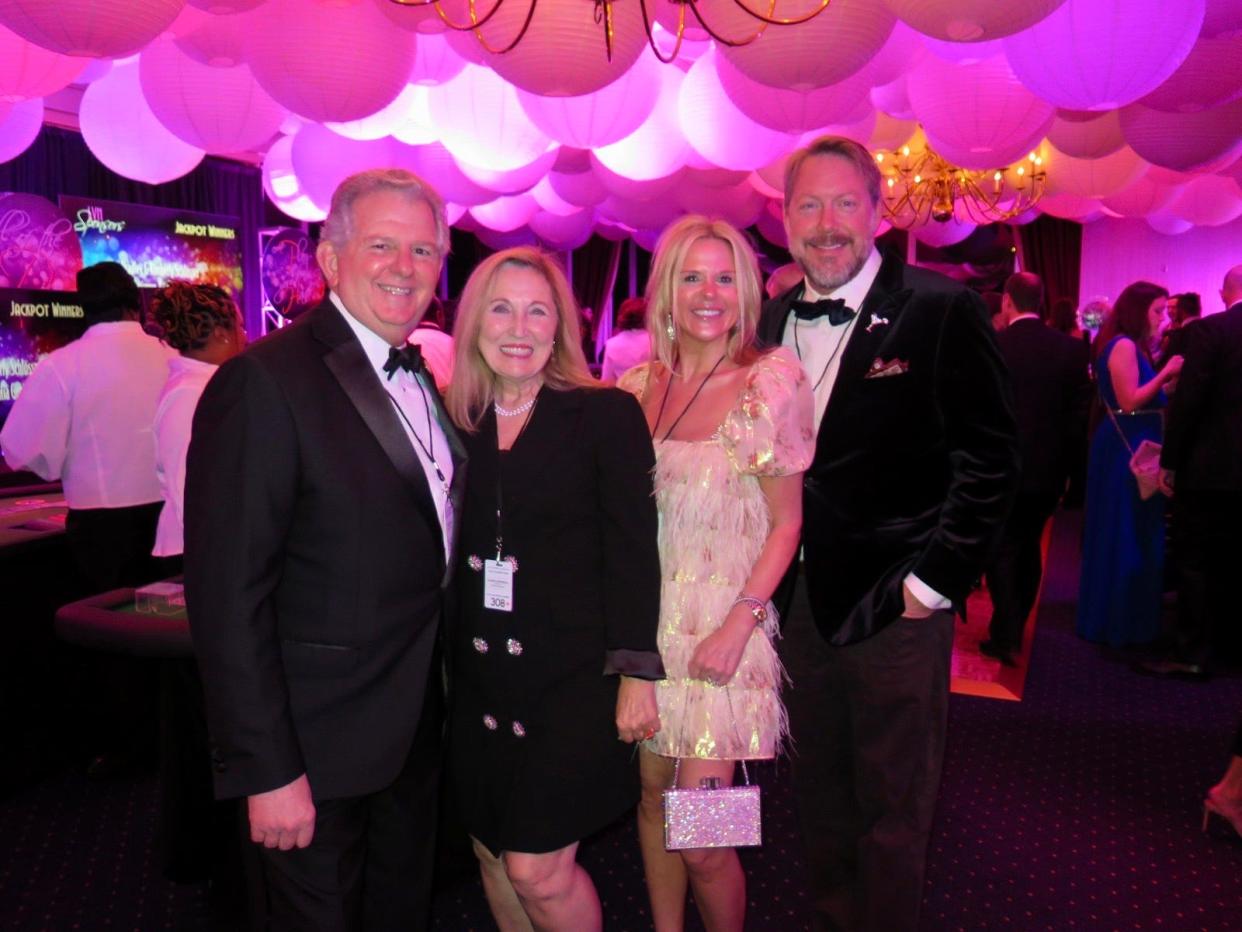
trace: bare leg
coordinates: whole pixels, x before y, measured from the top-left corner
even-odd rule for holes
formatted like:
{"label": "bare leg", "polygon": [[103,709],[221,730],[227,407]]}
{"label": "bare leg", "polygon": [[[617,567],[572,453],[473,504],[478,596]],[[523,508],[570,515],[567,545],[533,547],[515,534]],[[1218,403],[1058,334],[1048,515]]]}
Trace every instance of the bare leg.
{"label": "bare leg", "polygon": [[638,831],[655,932],[680,932],[684,927],[686,896],[688,883],[686,869],[680,854],[666,850],[664,844],[663,791],[671,786],[674,769],[674,760],[651,753],[644,748],[640,750],[640,768],[642,783],[642,795],[638,809]]}
{"label": "bare leg", "polygon": [[589,876],[575,861],[578,842],[554,852],[536,854],[506,851],[502,857],[510,881],[534,929],[544,932],[598,932],[602,927],[602,915],[597,893]]}
{"label": "bare leg", "polygon": [[[701,917],[708,932],[739,932],[743,929],[746,903],[745,877],[735,850],[731,848],[685,849],[681,854]],[[718,777],[722,785],[732,785],[735,764],[731,761],[682,759],[678,785],[685,787],[697,786],[703,777]]]}
{"label": "bare leg", "polygon": [[1231,759],[1225,774],[1217,785],[1212,788],[1212,793],[1222,798],[1237,802],[1242,804],[1242,756],[1234,755]]}
{"label": "bare leg", "polygon": [[533,927],[508,877],[502,858],[493,856],[489,850],[476,839],[471,838],[473,849],[479,862],[483,887],[491,912],[501,932],[532,932]]}

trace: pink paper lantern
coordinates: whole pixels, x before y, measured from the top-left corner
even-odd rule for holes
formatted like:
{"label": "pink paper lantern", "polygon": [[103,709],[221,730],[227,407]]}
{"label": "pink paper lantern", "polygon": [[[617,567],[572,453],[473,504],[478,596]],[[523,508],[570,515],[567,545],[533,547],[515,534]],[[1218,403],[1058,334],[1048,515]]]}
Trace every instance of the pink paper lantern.
{"label": "pink paper lantern", "polygon": [[667,177],[675,172],[685,164],[690,148],[680,128],[678,110],[680,91],[685,76],[678,68],[660,68],[660,86],[658,98],[650,116],[632,133],[618,141],[595,149],[592,157],[613,173],[638,180],[649,180]]}
{"label": "pink paper lantern", "polygon": [[247,38],[247,60],[257,80],[274,99],[302,117],[316,121],[351,121],[370,115],[392,102],[405,86],[414,62],[415,36],[392,26],[391,22],[368,0],[270,0],[251,14],[253,27]]}
{"label": "pink paper lantern", "polygon": [[633,230],[648,228],[661,229],[683,213],[672,198],[655,201],[641,201],[611,196],[604,201],[596,208],[598,216],[624,225]]}
{"label": "pink paper lantern", "polygon": [[233,153],[261,147],[276,135],[287,112],[261,89],[245,65],[228,68],[217,68],[199,63],[182,52],[173,41],[165,39],[152,44],[139,56],[139,73],[144,97],[159,121],[179,138],[193,146],[211,153]]}
{"label": "pink paper lantern", "polygon": [[238,13],[253,9],[268,1],[266,0],[186,0],[188,5],[216,15]]}
{"label": "pink paper lantern", "polygon": [[262,165],[262,179],[264,190],[268,197],[281,211],[297,220],[308,222],[320,222],[326,218],[327,208],[315,203],[302,189],[292,163],[292,136],[284,136],[271,145],[264,157]]}
{"label": "pink paper lantern", "polygon": [[917,240],[935,247],[947,247],[963,241],[971,235],[977,227],[975,223],[954,218],[944,222],[930,222],[912,229],[911,232]]}
{"label": "pink paper lantern", "polygon": [[1022,31],[1045,18],[1066,0],[1023,0],[1019,2],[997,2],[993,0],[884,0],[888,7],[903,21],[924,34],[938,39],[961,43],[970,43],[1001,38]]}
{"label": "pink paper lantern", "polygon": [[1164,212],[1152,214],[1146,218],[1148,225],[1155,231],[1167,236],[1177,236],[1194,228],[1192,223],[1174,215]]}
{"label": "pink paper lantern", "polygon": [[1114,214],[1127,217],[1143,217],[1164,210],[1185,186],[1162,184],[1150,170],[1122,191],[1102,200],[1102,206]]}
{"label": "pink paper lantern", "polygon": [[205,155],[204,151],[183,141],[163,126],[144,99],[141,88],[138,62],[117,63],[107,76],[91,84],[83,94],[79,109],[79,122],[83,139],[94,155],[111,170],[124,177],[152,184],[159,184],[181,177],[196,167]]}
{"label": "pink paper lantern", "polygon": [[[414,66],[408,80],[412,84],[434,85],[442,83],[456,76],[464,67],[466,62],[452,47],[443,34],[423,34],[418,36],[416,46],[417,51]],[[384,0],[386,6],[395,6]]]}
{"label": "pink paper lantern", "polygon": [[686,212],[721,217],[739,229],[745,229],[756,222],[767,200],[745,181],[727,188],[709,187],[691,181],[678,186],[675,192],[676,203]]}
{"label": "pink paper lantern", "polygon": [[683,167],[662,178],[652,179],[635,179],[613,172],[600,162],[595,161],[592,171],[608,195],[627,200],[656,200],[669,198],[674,190],[682,181],[688,169]]}
{"label": "pink paper lantern", "polygon": [[379,139],[389,135],[407,144],[420,145],[435,141],[440,137],[430,113],[430,93],[428,87],[410,84],[406,86],[393,102],[375,113],[355,121],[341,122],[328,122],[324,124],[335,133],[352,139],[369,140]]}
{"label": "pink paper lantern", "polygon": [[650,51],[644,51],[629,70],[616,81],[595,92],[579,96],[542,96],[519,88],[518,99],[525,113],[538,128],[552,138],[571,147],[589,149],[615,142],[635,131],[650,115],[658,97],[661,64]]}
{"label": "pink paper lantern", "polygon": [[44,105],[42,99],[34,99],[11,104],[0,104],[0,163],[8,162],[25,152],[33,143],[42,127],[44,112]]}
{"label": "pink paper lantern", "polygon": [[505,196],[499,197],[489,203],[473,206],[469,212],[472,217],[486,228],[499,232],[510,232],[525,226],[538,210],[538,205],[529,194],[521,194],[511,197]]}
{"label": "pink paper lantern", "polygon": [[[773,87],[803,91],[836,83],[858,71],[883,47],[897,20],[881,0],[834,0],[827,9],[806,23],[790,27],[770,26],[752,43],[738,47],[719,46],[719,52],[751,79]],[[709,22],[721,21],[721,28],[716,31],[730,37],[752,34],[759,22],[732,3],[719,3],[710,8]],[[798,17],[819,6],[821,0],[788,0],[777,4],[776,16],[786,18]],[[763,5],[751,5],[751,9],[763,9]]]}
{"label": "pink paper lantern", "polygon": [[687,74],[680,93],[679,108],[680,124],[686,139],[695,150],[717,166],[734,169],[751,170],[764,165],[794,146],[794,140],[789,134],[761,126],[738,109],[725,93],[716,69],[716,53],[712,52],[696,61]]}
{"label": "pink paper lantern", "polygon": [[386,139],[367,141],[350,139],[337,135],[321,124],[306,124],[293,138],[291,158],[302,191],[318,204],[325,207],[329,206],[333,192],[346,177],[361,171],[392,166],[394,162],[393,145]]}
{"label": "pink paper lantern", "polygon": [[956,65],[931,55],[906,77],[911,104],[933,148],[962,167],[984,169],[1007,165],[1021,158],[1039,144],[1055,116],[1054,108],[1034,95],[1017,80],[1004,57],[999,56],[971,65]]}
{"label": "pink paper lantern", "polygon": [[1192,112],[1205,109],[1237,99],[1242,93],[1242,70],[1236,66],[1242,58],[1242,35],[1223,38],[1211,39],[1201,38],[1171,77],[1139,102],[1144,105],[1160,110],[1179,112]]}
{"label": "pink paper lantern", "polygon": [[564,202],[581,207],[590,207],[599,203],[608,196],[608,192],[593,171],[570,173],[554,171],[549,173],[545,180],[549,188]]}
{"label": "pink paper lantern", "polygon": [[1116,151],[1126,145],[1117,110],[1103,113],[1068,111],[1063,110],[1058,113],[1048,131],[1047,138],[1057,150],[1071,157],[1089,159],[1102,157]]}
{"label": "pink paper lantern", "polygon": [[244,63],[246,54],[246,37],[252,26],[252,18],[239,15],[203,16],[203,21],[195,28],[175,37],[175,44],[186,54],[202,64],[218,67],[231,67]]}
{"label": "pink paper lantern", "polygon": [[[637,59],[647,43],[642,10],[635,2],[615,3],[611,6],[611,61],[607,53],[605,26],[594,4],[576,0],[472,0],[480,25],[471,32],[450,31],[447,39],[459,53],[491,69],[517,87],[538,94],[555,97],[576,97],[596,91],[619,79]],[[451,23],[470,23],[470,0],[439,0]],[[479,50],[485,42],[487,49],[506,50],[526,26],[529,16],[529,28],[518,44],[502,54]]]}
{"label": "pink paper lantern", "polygon": [[1186,171],[1202,167],[1221,159],[1228,159],[1235,151],[1242,136],[1242,101],[1235,101],[1212,109],[1188,113],[1167,113],[1136,104],[1124,108],[1120,114],[1120,123],[1127,142],[1138,154],[1151,163],[1175,170]]}
{"label": "pink paper lantern", "polygon": [[494,193],[470,180],[461,170],[451,153],[439,143],[416,146],[394,145],[394,164],[409,169],[432,185],[444,199],[469,207],[488,202],[494,198]]}
{"label": "pink paper lantern", "polygon": [[443,34],[448,28],[441,20],[435,5],[431,4],[410,6],[393,3],[388,0],[371,0],[374,4],[391,22],[408,31],[420,34]]}
{"label": "pink paper lantern", "polygon": [[1115,152],[1097,159],[1078,159],[1058,153],[1051,153],[1046,164],[1048,174],[1047,189],[1049,193],[1066,193],[1085,198],[1101,199],[1118,193],[1129,187],[1146,173],[1148,166],[1131,148],[1123,147]]}
{"label": "pink paper lantern", "polygon": [[782,203],[778,200],[768,200],[755,225],[762,236],[768,241],[783,248],[788,248],[788,239],[783,220]]}
{"label": "pink paper lantern", "polygon": [[913,121],[899,120],[881,112],[876,113],[876,126],[869,138],[869,147],[875,150],[895,150],[910,140],[917,133],[918,125]]}
{"label": "pink paper lantern", "polygon": [[79,57],[119,58],[137,52],[171,25],[184,5],[184,0],[24,0],[0,0],[0,23],[31,42],[47,50]]}
{"label": "pink paper lantern", "polygon": [[519,246],[539,246],[538,237],[525,225],[511,231],[495,231],[479,223],[477,228],[473,230],[474,235],[491,250],[498,251]]}
{"label": "pink paper lantern", "polygon": [[845,119],[862,103],[869,103],[870,84],[867,75],[858,73],[826,87],[803,91],[778,89],[757,82],[743,74],[725,58],[719,56],[714,63],[720,82],[729,100],[750,119],[768,128],[787,133],[799,133],[815,127]]}
{"label": "pink paper lantern", "polygon": [[1211,38],[1242,33],[1242,5],[1235,0],[1207,0],[1204,20],[1201,35]]}
{"label": "pink paper lantern", "polygon": [[1107,110],[1126,105],[1152,91],[1172,75],[1193,48],[1203,20],[1204,0],[1179,0],[1174,4],[1164,0],[1069,0],[1032,28],[1004,40],[1006,53],[1016,75],[1032,91],[1058,107],[1079,110]]}
{"label": "pink paper lantern", "polygon": [[500,171],[496,171],[471,165],[466,161],[458,159],[458,164],[462,172],[475,183],[501,194],[511,195],[527,191],[547,175],[556,161],[557,153],[556,149],[551,149],[527,165]]}
{"label": "pink paper lantern", "polygon": [[922,36],[904,23],[898,20],[885,43],[880,49],[856,74],[861,75],[872,87],[891,83],[917,65],[928,52]]}
{"label": "pink paper lantern", "polygon": [[68,85],[83,71],[87,61],[80,58],[74,58],[48,51],[26,40],[0,25],[0,103],[14,103],[51,94]]}
{"label": "pink paper lantern", "polygon": [[558,216],[570,216],[581,212],[583,207],[568,201],[561,197],[552,186],[547,175],[530,188],[530,193],[538,205],[541,211]]}
{"label": "pink paper lantern", "polygon": [[560,215],[541,210],[530,218],[529,227],[549,249],[557,251],[569,251],[584,245],[590,238],[595,226],[594,210],[584,209],[568,215]]}
{"label": "pink paper lantern", "polygon": [[757,171],[751,173],[748,177],[748,183],[759,193],[766,198],[773,199],[771,198],[779,199],[783,198],[783,193],[779,187],[773,187]]}
{"label": "pink paper lantern", "polygon": [[1242,190],[1232,178],[1214,175],[1204,175],[1193,180],[1175,197],[1167,211],[1197,226],[1219,226],[1230,222],[1242,215]]}
{"label": "pink paper lantern", "polygon": [[535,126],[521,108],[515,88],[487,69],[468,64],[457,76],[430,91],[430,108],[435,124],[441,131],[441,143],[457,158],[472,165],[497,171],[513,169],[528,165],[553,146],[552,140]]}
{"label": "pink paper lantern", "polygon": [[873,87],[870,93],[870,98],[875,107],[880,111],[896,119],[912,121],[916,118],[909,96],[908,75],[903,75],[889,84]]}
{"label": "pink paper lantern", "polygon": [[1095,219],[1101,215],[1100,203],[1096,200],[1071,194],[1050,194],[1043,197],[1038,204],[1038,209],[1043,213],[1064,219],[1085,222]]}

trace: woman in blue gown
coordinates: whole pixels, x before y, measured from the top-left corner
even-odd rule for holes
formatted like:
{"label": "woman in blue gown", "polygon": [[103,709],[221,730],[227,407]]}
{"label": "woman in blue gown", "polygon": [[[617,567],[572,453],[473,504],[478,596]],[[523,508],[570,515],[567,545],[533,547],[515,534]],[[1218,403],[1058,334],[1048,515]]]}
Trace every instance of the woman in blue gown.
{"label": "woman in blue gown", "polygon": [[1123,291],[1097,337],[1094,368],[1101,399],[1115,417],[1102,416],[1092,438],[1087,481],[1085,527],[1076,631],[1086,639],[1115,646],[1147,643],[1159,633],[1163,576],[1165,499],[1158,494],[1143,502],[1129,464],[1131,453],[1145,438],[1159,443],[1162,435],[1162,411],[1167,401],[1164,389],[1179,374],[1183,359],[1175,355],[1157,373],[1149,351],[1164,319],[1168,290],[1146,282],[1135,282]]}

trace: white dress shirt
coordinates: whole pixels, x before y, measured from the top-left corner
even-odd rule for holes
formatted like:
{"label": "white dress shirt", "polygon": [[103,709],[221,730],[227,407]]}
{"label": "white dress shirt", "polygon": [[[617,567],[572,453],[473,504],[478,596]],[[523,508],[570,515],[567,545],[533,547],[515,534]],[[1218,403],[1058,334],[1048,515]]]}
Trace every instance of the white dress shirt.
{"label": "white dress shirt", "polygon": [[167,377],[167,361],[176,354],[132,320],[92,324],[79,339],[44,356],[26,381],[0,434],[0,447],[10,468],[31,470],[46,480],[62,479],[67,505],[72,509],[117,508],[153,503],[162,500],[156,470],[152,427],[157,401]]}
{"label": "white dress shirt", "polygon": [[153,555],[160,557],[180,555],[184,549],[184,494],[186,458],[191,436],[192,419],[199,400],[209,380],[217,369],[216,365],[177,355],[168,362],[169,375],[159,399],[153,425],[156,451],[156,470],[164,502],[159,518]]}
{"label": "white dress shirt", "polygon": [[650,359],[651,355],[651,345],[650,336],[644,327],[617,332],[605,342],[601,375],[601,379],[606,382],[614,381],[631,368]]}
{"label": "white dress shirt", "polygon": [[429,327],[417,327],[408,339],[409,343],[420,347],[427,369],[431,372],[437,387],[442,393],[452,380],[454,364],[454,342],[452,336],[437,328]]}
{"label": "white dress shirt", "polygon": [[[815,403],[814,424],[817,435],[833,389],[847,342],[861,315],[856,315],[846,322],[835,325],[831,324],[827,315],[811,320],[800,320],[791,312],[784,327],[782,343],[797,354],[812,383]],[[812,288],[809,282],[804,282],[803,300],[840,299],[856,311],[860,309],[880,270],[882,258],[874,247],[856,276],[829,294],[820,294]],[[911,592],[922,604],[931,609],[949,608],[952,603],[912,573],[904,579]]]}
{"label": "white dress shirt", "polygon": [[[449,555],[453,517],[448,492],[453,476],[453,465],[451,451],[431,395],[435,390],[434,385],[424,385],[412,374],[399,368],[390,379],[384,368],[389,356],[390,344],[351,315],[335,292],[330,292],[330,298],[357,337],[382,386],[401,411],[399,419],[422,465],[441,526],[446,561]],[[437,465],[444,478],[443,483],[436,472]]]}

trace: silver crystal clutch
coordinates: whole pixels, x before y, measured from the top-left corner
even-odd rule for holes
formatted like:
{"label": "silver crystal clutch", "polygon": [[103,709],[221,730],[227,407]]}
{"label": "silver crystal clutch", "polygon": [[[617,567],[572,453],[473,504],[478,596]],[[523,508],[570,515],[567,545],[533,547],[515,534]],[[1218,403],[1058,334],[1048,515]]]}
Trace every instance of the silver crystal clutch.
{"label": "silver crystal clutch", "polygon": [[667,850],[704,848],[759,846],[762,842],[760,787],[750,785],[743,761],[743,771],[747,781],[744,786],[721,786],[717,778],[704,779],[698,788],[669,788],[664,791],[664,812],[665,846]]}

